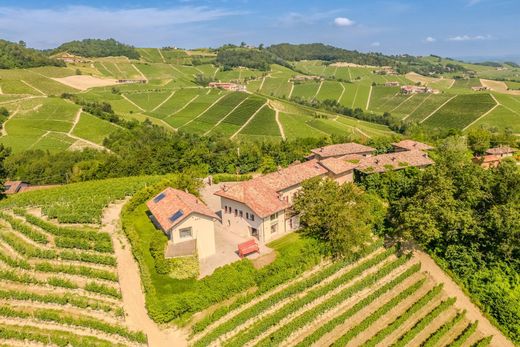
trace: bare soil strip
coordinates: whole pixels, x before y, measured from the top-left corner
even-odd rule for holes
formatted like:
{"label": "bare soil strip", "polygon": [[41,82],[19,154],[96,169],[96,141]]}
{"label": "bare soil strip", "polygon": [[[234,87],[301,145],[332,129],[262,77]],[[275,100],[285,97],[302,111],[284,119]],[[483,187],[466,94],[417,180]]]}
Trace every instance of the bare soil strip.
{"label": "bare soil strip", "polygon": [[139,268],[132,254],[131,247],[128,241],[120,229],[119,222],[121,211],[126,201],[121,201],[107,207],[103,213],[102,224],[102,230],[111,234],[117,261],[118,274],[122,295],[123,307],[126,315],[125,319],[129,328],[142,331],[148,336],[148,345],[156,347],[168,347],[173,346],[180,347],[187,346],[186,337],[178,330],[171,329],[165,330],[161,330],[156,323],[151,320],[147,313],[145,306],[145,299],[142,287]]}
{"label": "bare soil strip", "polygon": [[442,336],[438,342],[438,346],[447,346],[453,342],[463,331],[465,328],[469,323],[468,319],[463,318],[456,324],[447,332]]}
{"label": "bare soil strip", "polygon": [[480,79],[480,83],[484,86],[488,88],[493,91],[503,94],[516,95],[520,95],[520,90],[508,90],[507,84],[505,82],[501,81],[490,80],[484,79]]}
{"label": "bare soil strip", "polygon": [[451,297],[455,297],[456,299],[455,306],[461,310],[466,310],[466,317],[471,321],[479,321],[478,330],[482,332],[485,336],[493,335],[492,344],[493,345],[504,347],[512,347],[515,345],[502,334],[500,330],[493,326],[489,320],[485,317],[477,306],[466,296],[462,290],[435,262],[429,255],[419,250],[414,250],[414,258],[421,262],[423,271],[428,272],[437,283],[443,283],[444,285],[443,290]]}
{"label": "bare soil strip", "polygon": [[[358,283],[363,279],[368,276],[375,273],[394,258],[394,256],[391,256],[378,264],[366,270],[356,278],[340,285],[327,293],[316,300],[293,312],[284,318],[275,325],[271,327],[258,336],[254,339],[246,344],[246,346],[253,346],[261,340],[277,330],[284,325],[288,323],[297,317],[303,314],[307,311],[319,305],[329,299],[333,297],[342,291]],[[283,306],[277,307],[279,308]]]}
{"label": "bare soil strip", "polygon": [[403,334],[411,329],[425,316],[438,305],[440,304],[444,296],[441,293],[431,300],[424,306],[416,312],[397,329],[384,338],[376,347],[392,346]]}
{"label": "bare soil strip", "polygon": [[275,109],[275,119],[277,123],[281,136],[283,140],[286,140],[286,138],[285,134],[284,129],[281,122],[279,118],[279,110]]}
{"label": "bare soil strip", "polygon": [[291,82],[291,87],[290,92],[288,96],[288,99],[292,99],[291,98],[294,88],[294,83]]}
{"label": "bare soil strip", "polygon": [[352,103],[351,109],[352,108],[354,108],[354,105],[357,98],[359,88],[359,84],[358,86],[357,84],[356,89]]}
{"label": "bare soil strip", "polygon": [[[417,273],[397,285],[396,289],[390,291],[384,294],[377,300],[376,300],[355,314],[342,324],[337,326],[326,334],[322,336],[322,338],[313,345],[316,346],[328,346],[331,344],[344,334],[350,329],[358,324],[368,316],[372,312],[384,304],[385,301],[389,300],[403,289],[407,287],[419,279],[421,277],[417,277],[421,273]],[[388,283],[412,266],[412,262],[407,262],[371,286],[358,293],[353,304],[367,296],[378,288]],[[319,327],[317,325],[314,330]],[[330,317],[331,320],[334,317]]]}
{"label": "bare soil strip", "polygon": [[423,341],[424,343],[428,337],[434,333],[443,325],[455,317],[458,311],[452,307],[450,307],[445,310],[431,322],[422,330],[410,341],[408,343],[405,347],[413,347],[422,345]]}
{"label": "bare soil strip", "polygon": [[[431,289],[433,288],[434,284],[430,282],[422,285],[417,291],[402,301],[372,324],[365,330],[352,339],[349,343],[349,345],[356,346],[362,346],[371,338],[375,335],[383,328],[390,324],[398,317],[402,314],[424,295]],[[381,298],[376,301],[385,301],[375,309],[378,309],[399,294],[403,290],[409,286],[405,287],[401,287],[401,290],[395,289],[391,291],[393,294],[387,301]],[[415,280],[410,280],[409,285],[414,284],[421,277],[416,277]],[[362,318],[365,319],[368,315]]]}
{"label": "bare soil strip", "polygon": [[79,90],[85,91],[91,88],[98,87],[110,86],[118,84],[116,79],[106,78],[101,78],[88,75],[72,75],[74,76],[69,76],[61,78],[51,78],[51,79],[60,83]]}
{"label": "bare soil strip", "polygon": [[166,63],[166,61],[161,51],[161,49],[157,48],[157,50],[163,62]]}
{"label": "bare soil strip", "polygon": [[3,124],[1,130],[1,136],[7,136],[8,134],[6,129],[6,125],[9,120],[15,117],[17,113],[18,113],[20,109],[20,104],[17,109],[8,116],[8,117]]}
{"label": "bare soil strip", "polygon": [[314,96],[315,100],[316,99],[323,85],[324,81],[322,80],[320,83],[319,87],[318,88],[315,95]]}
{"label": "bare soil strip", "polygon": [[339,83],[342,88],[342,91],[340,95],[337,100],[339,104],[346,90],[342,82],[341,82]]}
{"label": "bare soil strip", "polygon": [[419,122],[419,124],[421,124],[436,113],[437,112],[448,103],[452,100],[458,96],[457,94],[446,101],[442,104],[436,109],[431,113]]}
{"label": "bare soil strip", "polygon": [[391,112],[395,111],[397,109],[401,106],[406,102],[413,98],[416,94],[411,94],[409,97],[404,100],[391,110],[389,111]]}
{"label": "bare soil strip", "polygon": [[250,117],[230,138],[231,139],[235,138],[254,118],[260,111],[262,108],[266,107],[267,103],[268,102],[266,102],[253,113]]}
{"label": "bare soil strip", "polygon": [[71,128],[68,133],[69,135],[72,134],[72,133],[77,125],[79,123],[82,111],[82,108],[80,108],[77,113],[75,117],[74,121]]}

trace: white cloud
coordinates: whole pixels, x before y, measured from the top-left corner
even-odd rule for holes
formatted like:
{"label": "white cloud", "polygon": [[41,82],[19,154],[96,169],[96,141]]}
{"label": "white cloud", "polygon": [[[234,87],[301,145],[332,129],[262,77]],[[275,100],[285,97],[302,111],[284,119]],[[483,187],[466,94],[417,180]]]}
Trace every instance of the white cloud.
{"label": "white cloud", "polygon": [[3,37],[12,40],[26,40],[30,46],[41,48],[48,48],[69,40],[87,38],[103,38],[112,37],[125,42],[151,46],[160,42],[172,42],[182,38],[182,33],[189,30],[189,25],[198,25],[224,17],[242,14],[237,11],[196,6],[185,6],[170,8],[144,8],[118,9],[98,8],[87,6],[68,6],[63,8],[49,9],[32,9],[8,7],[0,7],[0,31]]}
{"label": "white cloud", "polygon": [[376,41],[377,42],[372,42],[371,45],[373,47],[378,47],[382,44],[380,42]]}
{"label": "white cloud", "polygon": [[326,20],[342,11],[343,10],[337,9],[332,10],[319,12],[319,11],[310,13],[290,12],[278,18],[275,24],[278,26],[282,26],[286,27],[297,26],[303,24],[308,25],[313,24],[320,21]]}
{"label": "white cloud", "polygon": [[334,19],[334,24],[341,27],[352,26],[355,22],[348,18],[344,17],[338,17]]}
{"label": "white cloud", "polygon": [[471,41],[488,40],[492,38],[492,36],[490,35],[477,35],[473,36],[467,35],[456,35],[458,36],[453,36],[448,38],[447,40],[450,41]]}
{"label": "white cloud", "polygon": [[426,37],[424,41],[428,43],[432,43],[437,41],[436,40],[434,37],[429,36],[427,37]]}

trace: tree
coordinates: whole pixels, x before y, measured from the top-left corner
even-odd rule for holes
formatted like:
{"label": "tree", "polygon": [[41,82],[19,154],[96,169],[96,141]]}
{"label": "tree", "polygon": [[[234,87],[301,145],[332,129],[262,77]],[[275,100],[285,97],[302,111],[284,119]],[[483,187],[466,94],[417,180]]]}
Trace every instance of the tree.
{"label": "tree", "polygon": [[[4,164],[5,159],[11,154],[11,149],[7,147],[6,147],[2,144],[0,144],[0,186],[4,186],[5,179],[7,178],[7,171]],[[2,189],[0,192],[0,198],[5,196]]]}
{"label": "tree", "polygon": [[346,256],[355,252],[366,243],[371,240],[373,227],[381,221],[383,207],[379,200],[374,198],[351,183],[341,185],[330,179],[313,178],[303,183],[303,189],[298,193],[294,205],[295,211],[299,213],[303,234],[326,243],[332,255],[339,257]]}
{"label": "tree", "polygon": [[490,147],[491,133],[487,130],[481,127],[479,128],[474,128],[469,131],[467,137],[468,141],[468,145],[473,152],[477,154],[482,154]]}

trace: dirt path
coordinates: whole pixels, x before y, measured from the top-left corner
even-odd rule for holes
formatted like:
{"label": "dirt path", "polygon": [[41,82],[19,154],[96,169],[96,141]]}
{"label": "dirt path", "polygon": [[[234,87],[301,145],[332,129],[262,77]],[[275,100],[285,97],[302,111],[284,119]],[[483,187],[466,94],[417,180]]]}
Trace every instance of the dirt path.
{"label": "dirt path", "polygon": [[479,121],[485,117],[493,111],[498,107],[501,105],[497,103],[490,109],[468,125],[464,128],[461,130],[465,131],[466,130]]}
{"label": "dirt path", "polygon": [[138,67],[134,65],[136,64],[131,64],[131,65],[141,76],[144,80],[148,81],[148,78],[137,68]]}
{"label": "dirt path", "polygon": [[184,105],[179,109],[173,113],[164,118],[165,119],[166,119],[182,111],[183,110],[198,98],[201,95],[197,95],[190,100]]}
{"label": "dirt path", "polygon": [[153,112],[155,111],[163,105],[169,100],[173,97],[176,92],[176,90],[173,90],[171,94],[167,97],[159,104],[154,108],[150,111]]}
{"label": "dirt path", "polygon": [[20,108],[20,106],[18,106],[18,108],[13,112],[12,112],[2,125],[1,132],[1,136],[7,136],[8,134],[6,129],[6,125],[8,121],[14,117],[19,112]]}
{"label": "dirt path", "polygon": [[200,117],[204,114],[211,108],[216,104],[223,98],[228,94],[225,94],[216,100],[203,111],[198,115],[182,125],[178,128],[181,128],[189,124],[194,121]]}
{"label": "dirt path", "polygon": [[43,96],[47,96],[44,92],[37,88],[27,82],[23,80],[19,80],[23,83],[33,89],[39,93]]}
{"label": "dirt path", "polygon": [[232,139],[236,137],[254,118],[260,111],[262,109],[267,106],[267,102],[266,102],[252,114],[244,124],[229,138]]}
{"label": "dirt path", "polygon": [[419,124],[421,124],[436,113],[437,112],[452,100],[458,96],[457,94],[446,101],[437,108],[431,113],[419,122]]}
{"label": "dirt path", "polygon": [[279,113],[280,113],[278,109],[275,109],[275,119],[279,129],[281,136],[283,140],[286,140],[286,138],[283,126],[279,118]]}
{"label": "dirt path", "polygon": [[157,48],[157,50],[164,64],[165,62],[166,64],[166,61],[162,53],[161,49]]}
{"label": "dirt path", "polygon": [[346,90],[346,89],[341,81],[340,83],[339,83],[342,88],[342,91],[340,95],[337,100],[338,102],[339,103],[340,103]]}
{"label": "dirt path", "polygon": [[216,128],[230,115],[244,103],[248,98],[247,97],[244,99],[239,103],[223,117],[216,123],[214,124],[212,128],[211,128],[202,135],[206,136],[210,133]]}
{"label": "dirt path", "polygon": [[409,97],[404,100],[391,110],[388,112],[392,112],[394,111],[400,107],[405,103],[411,99],[416,95],[418,94],[411,94]]}
{"label": "dirt path", "polygon": [[180,331],[172,329],[162,330],[151,320],[147,313],[145,306],[145,298],[142,288],[139,268],[132,254],[130,244],[118,226],[120,215],[123,207],[126,201],[121,201],[111,205],[105,209],[102,220],[102,230],[111,234],[115,252],[117,259],[117,266],[122,295],[123,307],[126,315],[125,319],[129,328],[144,331],[148,337],[148,342],[149,346],[158,347],[169,347],[173,346],[178,347],[187,346],[187,342],[185,337]]}
{"label": "dirt path", "polygon": [[288,97],[288,99],[291,99],[292,94],[294,90],[294,83],[291,82],[291,87]]}
{"label": "dirt path", "polygon": [[320,83],[319,87],[318,88],[315,95],[314,96],[315,100],[316,99],[323,85],[324,81],[322,80]]}
{"label": "dirt path", "polygon": [[258,92],[260,92],[263,87],[266,77],[264,76],[260,85],[258,89]]}
{"label": "dirt path", "polygon": [[82,111],[82,108],[80,108],[77,113],[75,117],[71,128],[68,133],[68,135],[71,135],[78,123],[79,123]]}
{"label": "dirt path", "polygon": [[369,94],[367,100],[366,106],[366,110],[370,109],[369,108],[371,97],[372,92],[373,88],[374,87],[370,86]]}
{"label": "dirt path", "polygon": [[438,283],[443,283],[444,285],[443,290],[447,293],[449,297],[456,297],[455,307],[466,310],[466,317],[471,321],[479,320],[478,330],[482,332],[485,336],[494,335],[490,345],[494,346],[507,347],[514,347],[513,343],[509,340],[484,316],[480,310],[464,293],[461,289],[435,262],[429,255],[419,250],[415,250],[413,255],[415,259],[419,260],[422,266],[422,270],[428,272],[434,279]]}
{"label": "dirt path", "polygon": [[138,105],[127,97],[126,95],[122,94],[121,95],[122,97],[131,104],[136,107],[140,110],[144,112],[146,112],[146,110],[142,108],[142,107]]}
{"label": "dirt path", "polygon": [[402,119],[403,121],[407,119],[410,116],[425,103],[425,101],[429,99],[433,94],[430,94],[422,101],[407,115]]}

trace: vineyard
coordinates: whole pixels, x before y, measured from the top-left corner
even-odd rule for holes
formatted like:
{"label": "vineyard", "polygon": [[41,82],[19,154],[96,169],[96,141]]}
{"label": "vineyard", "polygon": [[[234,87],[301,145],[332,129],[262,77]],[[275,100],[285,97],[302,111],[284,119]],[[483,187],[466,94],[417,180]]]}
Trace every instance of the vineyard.
{"label": "vineyard", "polygon": [[386,249],[375,243],[368,251],[368,255],[354,262],[344,261],[325,263],[284,284],[274,288],[267,292],[246,294],[227,306],[222,306],[191,324],[191,346],[338,346],[468,346],[478,343],[485,346],[490,340],[478,330],[478,323],[466,318],[465,312],[456,308],[455,299],[448,297],[441,286],[420,269],[420,264],[406,256],[397,256],[395,249]]}
{"label": "vineyard", "polygon": [[94,228],[80,227],[65,227],[34,215],[22,208],[5,209],[0,212],[0,340],[8,345],[17,345],[38,344],[65,346],[139,346],[148,344],[146,336],[143,332],[128,330],[125,323],[111,234]]}

